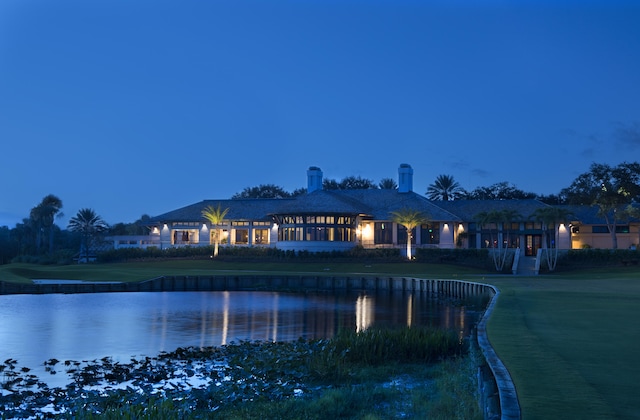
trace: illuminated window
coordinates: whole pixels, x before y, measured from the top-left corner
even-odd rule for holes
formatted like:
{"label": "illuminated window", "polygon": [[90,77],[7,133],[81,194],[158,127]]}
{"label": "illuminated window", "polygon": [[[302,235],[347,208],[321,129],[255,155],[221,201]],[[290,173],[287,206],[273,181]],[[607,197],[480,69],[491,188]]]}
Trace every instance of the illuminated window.
{"label": "illuminated window", "polygon": [[268,244],[269,242],[269,230],[267,229],[255,229],[254,232],[254,243],[257,244]]}

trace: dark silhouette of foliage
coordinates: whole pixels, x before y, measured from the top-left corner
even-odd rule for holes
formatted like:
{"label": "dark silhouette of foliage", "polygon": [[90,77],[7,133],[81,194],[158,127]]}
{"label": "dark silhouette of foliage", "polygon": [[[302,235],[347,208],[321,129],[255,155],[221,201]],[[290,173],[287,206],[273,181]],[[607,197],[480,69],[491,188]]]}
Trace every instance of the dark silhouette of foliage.
{"label": "dark silhouette of foliage", "polygon": [[381,189],[397,189],[398,187],[397,183],[396,182],[393,178],[384,178],[379,182],[378,187]]}
{"label": "dark silhouette of foliage", "polygon": [[342,190],[365,189],[377,189],[377,186],[372,180],[360,177],[361,176],[349,176],[344,178],[339,182],[333,179],[323,179],[323,189],[328,190]]}
{"label": "dark silhouette of foliage", "polygon": [[495,200],[518,199],[533,199],[536,197],[536,193],[526,192],[519,189],[514,185],[505,181],[493,184],[487,187],[478,187],[464,196],[464,198],[474,200]]}
{"label": "dark silhouette of foliage", "polygon": [[245,188],[242,192],[234,194],[231,199],[264,198],[287,198],[292,195],[286,191],[282,188],[276,185],[272,184],[262,184],[256,187],[249,187]]}
{"label": "dark silhouette of foliage", "polygon": [[462,197],[465,191],[454,178],[452,175],[439,175],[433,183],[429,185],[426,194],[429,199],[434,200],[440,200],[445,201],[457,199]]}

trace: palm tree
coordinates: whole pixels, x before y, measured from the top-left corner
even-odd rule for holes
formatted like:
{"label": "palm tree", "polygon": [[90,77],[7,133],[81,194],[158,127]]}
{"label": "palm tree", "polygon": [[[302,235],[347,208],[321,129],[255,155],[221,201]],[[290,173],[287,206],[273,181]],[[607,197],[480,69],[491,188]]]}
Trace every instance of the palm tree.
{"label": "palm tree", "polygon": [[452,175],[440,175],[436,178],[435,182],[429,185],[426,194],[429,199],[446,201],[458,198],[464,193],[464,189],[454,179]]}
{"label": "palm tree", "polygon": [[100,233],[105,232],[109,227],[107,223],[92,209],[88,208],[83,208],[78,211],[77,215],[71,218],[68,225],[69,231],[80,233],[81,237],[81,245],[79,258],[79,262],[83,260],[83,251],[86,262],[88,261],[89,253],[92,244]]}
{"label": "palm tree", "polygon": [[36,248],[38,253],[40,250],[42,239],[42,234],[46,231],[48,235],[49,247],[49,253],[53,253],[53,232],[54,220],[56,216],[60,217],[63,213],[59,213],[62,206],[62,200],[53,194],[50,194],[45,196],[39,204],[31,210],[30,217],[34,223],[36,230]]}
{"label": "palm tree", "polygon": [[[513,210],[494,210],[487,212],[482,212],[475,215],[474,218],[480,226],[481,229],[488,225],[491,244],[490,250],[496,270],[500,272],[503,270],[508,252],[508,247],[511,227],[511,222],[522,219],[521,215],[517,212]],[[502,237],[500,234],[502,231]]]}
{"label": "palm tree", "polygon": [[412,259],[411,249],[412,245],[412,230],[416,227],[428,221],[428,217],[421,212],[417,210],[407,208],[393,212],[389,212],[392,216],[392,221],[405,227],[407,231],[407,256],[408,260]]}
{"label": "palm tree", "polygon": [[[536,221],[541,223],[543,234],[543,242],[542,246],[545,251],[545,255],[549,271],[554,271],[557,265],[558,255],[558,251],[559,229],[557,225],[565,222],[570,218],[571,214],[568,210],[556,207],[537,208],[530,217]],[[548,249],[549,239],[549,231],[551,226],[553,226],[554,234],[554,240],[551,244],[552,251]]]}
{"label": "palm tree", "polygon": [[393,178],[384,178],[379,182],[378,187],[381,189],[390,189],[394,190],[398,188],[398,186],[396,182]]}
{"label": "palm tree", "polygon": [[211,224],[214,229],[214,250],[212,258],[217,257],[218,253],[219,241],[219,229],[218,225],[222,223],[225,217],[229,210],[229,208],[222,210],[219,203],[217,209],[210,205],[205,208],[202,212],[203,217]]}

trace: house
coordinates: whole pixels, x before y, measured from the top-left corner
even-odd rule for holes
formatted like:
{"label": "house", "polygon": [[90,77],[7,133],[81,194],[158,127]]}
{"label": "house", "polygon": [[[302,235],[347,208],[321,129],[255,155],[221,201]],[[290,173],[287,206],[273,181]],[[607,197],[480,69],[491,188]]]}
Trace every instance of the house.
{"label": "house", "polygon": [[[471,200],[433,201],[413,191],[413,170],[410,165],[402,164],[398,170],[398,189],[338,190],[323,190],[323,173],[320,168],[312,166],[307,170],[307,193],[297,197],[282,199],[238,199],[206,200],[150,218],[151,232],[147,239],[124,240],[113,237],[114,248],[125,246],[157,246],[161,248],[185,246],[210,246],[214,241],[214,236],[218,231],[222,246],[273,247],[284,250],[301,251],[339,251],[361,246],[365,248],[406,248],[407,233],[405,228],[392,221],[391,212],[407,209],[418,210],[427,216],[428,221],[415,229],[412,236],[414,247],[453,248],[491,248],[500,245],[519,250],[522,256],[535,256],[547,237],[547,247],[566,249],[588,247],[611,248],[611,236],[606,229],[606,224],[595,208],[581,206],[566,208],[574,216],[566,223],[545,227],[530,217],[536,210],[550,206],[537,200]],[[640,220],[633,219],[616,228],[619,247],[629,247],[640,242]],[[515,218],[508,223],[479,225],[477,218],[479,213],[509,210]],[[203,216],[201,211],[209,206],[228,210],[224,222],[217,226],[211,226]],[[545,236],[545,228],[551,229],[553,233]]]}

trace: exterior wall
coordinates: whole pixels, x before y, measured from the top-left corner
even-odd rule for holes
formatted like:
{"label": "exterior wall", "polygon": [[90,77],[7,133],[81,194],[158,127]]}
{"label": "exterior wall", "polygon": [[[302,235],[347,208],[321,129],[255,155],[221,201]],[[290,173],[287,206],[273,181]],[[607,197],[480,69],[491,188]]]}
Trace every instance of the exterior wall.
{"label": "exterior wall", "polygon": [[[592,233],[592,225],[580,225],[579,232],[571,232],[571,241],[573,249],[589,248],[604,249],[612,249],[612,238],[610,233]],[[640,225],[636,224],[631,224],[629,227],[629,233],[616,233],[618,249],[628,249],[635,245],[637,248],[640,241]]]}
{"label": "exterior wall", "polygon": [[558,241],[557,248],[565,250],[568,249],[572,249],[572,245],[571,232],[570,228],[561,223],[558,228]]}
{"label": "exterior wall", "polygon": [[325,241],[279,241],[276,246],[279,249],[287,251],[303,251],[301,250],[312,252],[337,251],[345,251],[353,248],[357,245],[353,242]]}
{"label": "exterior wall", "polygon": [[111,243],[114,249],[131,248],[144,248],[155,247],[160,248],[160,239],[159,235],[138,235],[134,236],[126,235],[120,235],[116,236],[105,237],[105,241]]}
{"label": "exterior wall", "polygon": [[440,239],[439,248],[445,248],[449,249],[455,247],[454,236],[454,228],[455,224],[451,222],[446,223],[440,223]]}

